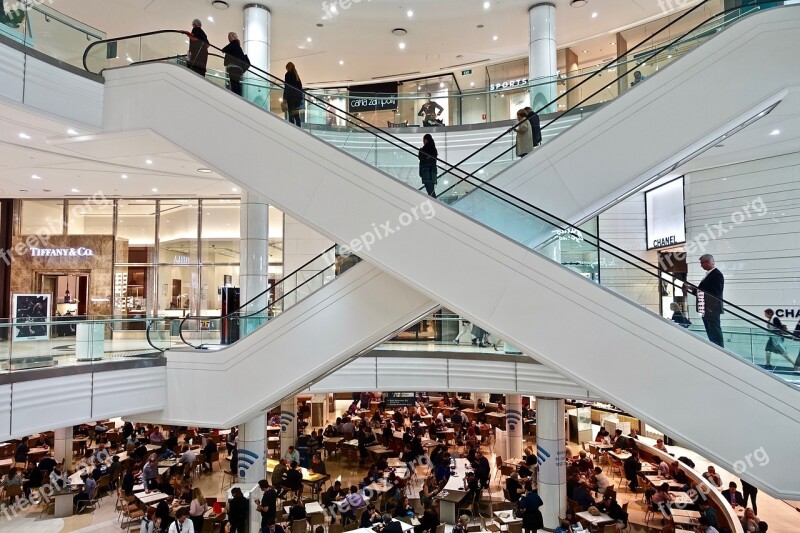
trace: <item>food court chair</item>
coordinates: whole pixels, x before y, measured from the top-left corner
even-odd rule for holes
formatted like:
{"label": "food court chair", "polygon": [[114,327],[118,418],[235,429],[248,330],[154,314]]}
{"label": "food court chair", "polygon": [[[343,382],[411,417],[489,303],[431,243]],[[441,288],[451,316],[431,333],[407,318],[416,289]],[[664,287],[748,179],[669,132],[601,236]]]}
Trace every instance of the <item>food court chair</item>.
{"label": "food court chair", "polygon": [[321,526],[325,527],[327,524],[325,514],[317,512],[318,513],[313,513],[308,515],[308,519],[311,531],[315,531],[317,526]]}
{"label": "food court chair", "polygon": [[3,498],[7,500],[12,503],[14,503],[16,499],[24,496],[24,492],[21,485],[9,485],[4,487]]}
{"label": "food court chair", "polygon": [[518,522],[514,522],[510,523],[507,527],[507,533],[522,533],[522,522],[520,521]]}
{"label": "food court chair", "polygon": [[497,457],[496,455],[495,474],[495,478],[500,475],[503,464],[502,457],[498,455]]}
{"label": "food court chair", "polygon": [[308,529],[308,524],[307,520],[304,519],[300,520],[293,520],[289,528],[292,533],[307,533]]}
{"label": "food court chair", "polygon": [[225,486],[225,482],[226,478],[230,478],[230,482],[228,486],[234,485],[237,481],[237,476],[235,472],[231,470],[223,470],[223,474],[221,479],[221,483],[220,490],[222,490]]}
{"label": "food court chair", "polygon": [[435,533],[444,533],[445,531],[445,525],[444,523],[440,523],[436,528]]}
{"label": "food court chair", "polygon": [[327,533],[343,533],[344,529],[343,525],[339,523],[340,524],[331,524],[328,526]]}

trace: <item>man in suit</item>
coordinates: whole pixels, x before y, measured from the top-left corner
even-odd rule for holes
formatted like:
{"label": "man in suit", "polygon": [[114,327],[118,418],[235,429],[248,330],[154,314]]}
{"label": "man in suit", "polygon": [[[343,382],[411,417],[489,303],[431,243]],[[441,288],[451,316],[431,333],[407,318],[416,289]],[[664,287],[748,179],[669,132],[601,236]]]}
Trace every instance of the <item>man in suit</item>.
{"label": "man in suit", "polygon": [[[721,315],[724,311],[722,302],[724,285],[724,276],[715,266],[714,257],[709,254],[705,254],[700,257],[700,265],[707,273],[696,289],[685,284],[684,289],[696,295],[701,291],[704,295],[704,309],[702,309],[702,317],[709,341],[723,348],[724,344],[720,321]],[[698,297],[698,312],[701,312]]]}
{"label": "man in suit", "polygon": [[402,533],[402,527],[400,521],[394,521],[389,513],[387,513],[382,516],[384,527],[381,533]]}
{"label": "man in suit", "polygon": [[638,474],[641,469],[641,462],[640,462],[637,450],[633,450],[630,456],[623,461],[623,468],[626,478],[629,482],[629,486],[632,491],[636,492],[638,488]]}
{"label": "man in suit", "polygon": [[722,492],[722,497],[728,501],[732,506],[744,506],[744,499],[741,492],[737,491],[737,484],[734,482],[730,482],[728,489]]}

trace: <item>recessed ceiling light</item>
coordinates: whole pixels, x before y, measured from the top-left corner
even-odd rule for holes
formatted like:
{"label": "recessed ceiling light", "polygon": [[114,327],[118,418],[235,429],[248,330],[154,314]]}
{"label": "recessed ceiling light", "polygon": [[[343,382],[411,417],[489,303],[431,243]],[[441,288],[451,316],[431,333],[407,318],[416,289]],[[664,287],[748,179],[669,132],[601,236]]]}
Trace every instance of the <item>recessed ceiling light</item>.
{"label": "recessed ceiling light", "polygon": [[339,65],[344,65],[344,60],[339,60]]}
{"label": "recessed ceiling light", "polygon": [[667,57],[669,59],[671,59],[673,57],[670,53]]}
{"label": "recessed ceiling light", "polygon": [[588,53],[588,50],[582,50],[582,53]]}
{"label": "recessed ceiling light", "polygon": [[205,168],[199,168],[198,167],[197,172],[202,173],[211,173],[212,171],[211,169]]}
{"label": "recessed ceiling light", "polygon": [[152,165],[153,163],[153,161],[149,159],[148,159],[144,162],[148,165]]}
{"label": "recessed ceiling light", "polygon": [[470,86],[473,87],[475,86],[475,82],[470,82]]}
{"label": "recessed ceiling light", "polygon": [[421,85],[420,87],[419,85],[417,88],[418,91],[421,91],[422,89]]}
{"label": "recessed ceiling light", "polygon": [[150,189],[153,191],[151,192],[158,192],[158,190],[159,189],[155,188]]}
{"label": "recessed ceiling light", "polygon": [[127,62],[131,63],[135,60],[129,56],[127,56],[126,59]]}
{"label": "recessed ceiling light", "polygon": [[485,1],[483,5],[483,8],[486,10],[490,9],[491,5],[491,2],[487,1]]}
{"label": "recessed ceiling light", "polygon": [[407,17],[412,18],[414,14],[414,11],[412,10],[408,10],[406,14],[407,14]]}
{"label": "recessed ceiling light", "polygon": [[596,18],[598,17],[598,13],[597,12],[593,12],[591,16],[592,18]]}
{"label": "recessed ceiling light", "polygon": [[78,135],[78,132],[76,130],[72,129],[68,129],[67,132],[68,135]]}
{"label": "recessed ceiling light", "polygon": [[324,25],[323,23],[317,23],[316,26],[321,28],[325,26]]}
{"label": "recessed ceiling light", "polygon": [[329,6],[331,13],[337,13],[338,11],[336,6],[335,3],[331,3]]}
{"label": "recessed ceiling light", "polygon": [[777,129],[774,130],[769,133],[773,136],[778,135],[781,133],[781,130]]}
{"label": "recessed ceiling light", "polygon": [[496,41],[500,38],[496,35],[493,36],[493,41]]}
{"label": "recessed ceiling light", "polygon": [[406,44],[404,42],[400,42],[398,45],[398,47],[400,50],[404,50],[406,48]]}
{"label": "recessed ceiling light", "polygon": [[312,38],[311,37],[307,37],[306,41],[309,43],[313,42],[312,41]]}
{"label": "recessed ceiling light", "polygon": [[238,188],[236,187],[234,187],[230,190],[232,190],[232,192],[238,192]]}
{"label": "recessed ceiling light", "polygon": [[479,29],[483,29],[485,27],[484,24],[478,24],[476,27]]}
{"label": "recessed ceiling light", "polygon": [[611,42],[610,44],[611,46],[615,46],[616,44],[615,42]]}
{"label": "recessed ceiling light", "polygon": [[212,7],[213,7],[220,10],[224,10],[229,8],[229,3],[223,0],[213,0],[212,3]]}
{"label": "recessed ceiling light", "polygon": [[588,4],[588,0],[570,0],[570,6],[577,8],[579,7],[583,7]]}
{"label": "recessed ceiling light", "polygon": [[31,139],[31,138],[28,134],[24,133],[19,133],[19,138],[27,140]]}
{"label": "recessed ceiling light", "polygon": [[72,188],[71,191],[72,193],[76,193],[80,192],[79,189],[75,188]]}
{"label": "recessed ceiling light", "polygon": [[214,23],[212,22],[214,22],[214,18],[212,16],[208,16],[207,18],[208,22]]}
{"label": "recessed ceiling light", "polygon": [[121,177],[123,179],[128,179],[128,176],[126,174],[122,174]]}
{"label": "recessed ceiling light", "polygon": [[445,86],[444,82],[440,82],[439,86],[440,88],[444,88]]}
{"label": "recessed ceiling light", "polygon": [[34,174],[30,177],[35,180],[38,180],[43,179],[39,176]]}

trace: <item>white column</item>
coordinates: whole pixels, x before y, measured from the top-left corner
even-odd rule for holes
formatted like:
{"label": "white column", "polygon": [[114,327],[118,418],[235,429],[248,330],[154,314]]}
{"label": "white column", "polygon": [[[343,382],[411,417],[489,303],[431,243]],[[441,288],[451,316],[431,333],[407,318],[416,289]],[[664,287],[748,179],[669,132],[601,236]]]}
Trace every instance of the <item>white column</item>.
{"label": "white column", "polygon": [[[262,5],[253,3],[244,6],[244,32],[242,40],[243,48],[249,59],[252,67],[274,74],[270,71],[271,49],[271,13],[267,7]],[[263,79],[264,74],[259,72],[258,74],[249,71],[245,74],[244,97],[262,107],[266,102],[266,108],[269,109],[269,92]]]}
{"label": "white column", "polygon": [[536,397],[537,417],[537,452],[539,468],[538,483],[538,493],[544,503],[542,510],[545,528],[551,530],[558,527],[558,516],[565,516],[567,505],[566,491],[565,444],[565,403],[563,399],[559,399]]}
{"label": "white column", "polygon": [[234,466],[240,483],[254,483],[266,478],[266,415],[261,415],[240,426],[238,446],[238,464]]}
{"label": "white column", "polygon": [[54,442],[53,449],[54,459],[61,464],[63,461],[66,470],[71,470],[72,466],[72,449],[73,427],[56,429],[54,432]]}
{"label": "white column", "polygon": [[[530,91],[531,107],[535,110],[554,100],[557,94],[557,88],[555,82],[558,68],[557,63],[556,32],[556,11],[555,4],[550,2],[542,2],[534,5],[529,9],[529,78],[534,86]],[[551,113],[556,111],[556,106],[552,105],[539,113]],[[542,85],[536,85],[548,81],[552,82]]]}
{"label": "white column", "polygon": [[[268,205],[265,199],[258,194],[242,191],[240,213],[240,299],[241,305],[266,290],[268,286],[269,243],[268,236],[269,214]],[[266,308],[268,303],[266,294],[247,306],[242,310],[249,314]],[[241,322],[243,336],[248,332],[259,326],[258,320],[251,320]]]}
{"label": "white column", "polygon": [[296,419],[297,407],[297,399],[293,396],[281,404],[281,422],[280,445],[280,456],[282,457],[287,453],[289,446],[294,446],[297,438],[297,423]]}
{"label": "white column", "polygon": [[522,401],[520,395],[507,395],[508,404],[507,406],[506,427],[508,434],[508,454],[509,458],[513,458],[522,459],[523,443]]}

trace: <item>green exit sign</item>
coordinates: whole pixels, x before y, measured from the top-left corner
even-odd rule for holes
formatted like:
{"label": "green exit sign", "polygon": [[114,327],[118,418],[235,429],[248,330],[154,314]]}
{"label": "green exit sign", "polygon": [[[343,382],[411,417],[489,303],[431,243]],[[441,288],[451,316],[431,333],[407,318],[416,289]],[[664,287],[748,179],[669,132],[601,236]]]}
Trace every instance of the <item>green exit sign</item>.
{"label": "green exit sign", "polygon": [[470,75],[474,72],[470,69],[466,70],[462,70],[462,76],[465,76]]}

